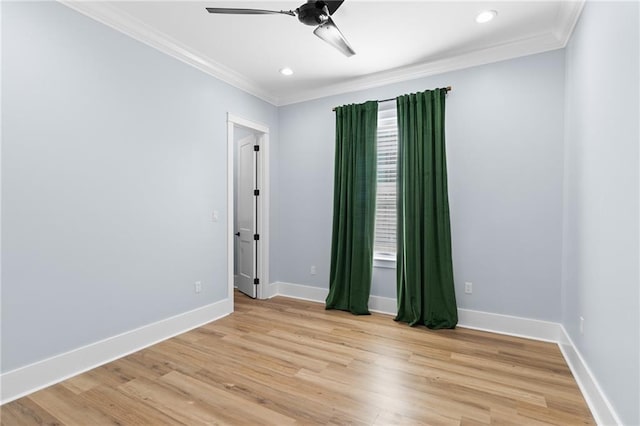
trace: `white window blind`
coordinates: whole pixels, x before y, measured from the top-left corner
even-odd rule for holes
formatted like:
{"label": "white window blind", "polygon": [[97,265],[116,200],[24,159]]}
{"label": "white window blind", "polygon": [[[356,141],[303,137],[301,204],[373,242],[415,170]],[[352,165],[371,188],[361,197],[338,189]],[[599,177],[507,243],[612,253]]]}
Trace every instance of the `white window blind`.
{"label": "white window blind", "polygon": [[376,258],[394,260],[396,253],[397,204],[396,203],[398,142],[396,104],[396,100],[380,103],[378,111],[377,142],[377,181],[376,204],[375,234],[374,251]]}

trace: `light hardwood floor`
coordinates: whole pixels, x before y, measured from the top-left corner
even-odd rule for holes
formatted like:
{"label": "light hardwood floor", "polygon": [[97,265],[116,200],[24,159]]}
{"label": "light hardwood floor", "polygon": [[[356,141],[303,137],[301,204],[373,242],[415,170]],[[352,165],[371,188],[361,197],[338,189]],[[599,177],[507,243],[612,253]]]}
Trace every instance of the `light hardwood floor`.
{"label": "light hardwood floor", "polygon": [[403,424],[464,425],[499,424],[535,425],[548,424],[595,424],[557,345],[465,329],[431,331],[423,327],[411,328],[384,315],[357,316],[337,311],[324,311],[324,305],[279,297],[266,301],[255,301],[236,293],[235,314],[143,350],[3,406],[0,413],[2,425],[64,424],[68,425],[259,424],[371,424],[380,425]]}

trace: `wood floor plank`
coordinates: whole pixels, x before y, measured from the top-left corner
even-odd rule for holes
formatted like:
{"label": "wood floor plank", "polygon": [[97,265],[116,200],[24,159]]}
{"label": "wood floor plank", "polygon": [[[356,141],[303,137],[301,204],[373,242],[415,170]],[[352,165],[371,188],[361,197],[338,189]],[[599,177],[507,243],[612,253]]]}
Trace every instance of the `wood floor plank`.
{"label": "wood floor plank", "polygon": [[596,424],[557,345],[463,328],[436,331],[395,322],[387,315],[355,316],[345,312],[324,309],[322,304],[278,297],[267,301],[254,300],[237,293],[233,314],[0,407],[0,423],[4,426],[59,425],[241,425],[245,424],[402,425],[557,425]]}
{"label": "wood floor plank", "polygon": [[[479,379],[487,383],[501,387],[505,386],[515,389],[513,390],[534,392],[540,395],[544,394],[548,389],[549,384],[544,380],[533,379],[527,380],[522,380],[509,369],[485,369],[482,364],[469,365],[452,362],[451,358],[449,362],[413,354],[409,361],[418,365],[457,374],[471,378]],[[568,398],[576,394],[575,389],[564,385],[556,385],[554,388],[554,394]]]}
{"label": "wood floor plank", "polygon": [[81,397],[84,401],[101,412],[114,418],[120,425],[155,425],[159,426],[176,424],[177,420],[157,410],[146,404],[140,403],[137,399],[133,398],[117,389],[103,386],[100,386],[83,393]]}
{"label": "wood floor plank", "polygon": [[0,424],[4,426],[29,426],[34,424],[52,426],[62,425],[62,422],[56,418],[49,412],[41,407],[27,396],[14,402],[0,407]]}
{"label": "wood floor plank", "polygon": [[295,419],[279,413],[250,400],[238,396],[234,394],[210,385],[194,377],[187,376],[178,372],[173,372],[161,377],[162,381],[182,390],[185,394],[192,395],[197,400],[215,408],[216,412],[223,412],[235,423],[245,422],[249,424],[282,425],[295,424]]}
{"label": "wood floor plank", "polygon": [[75,394],[79,394],[87,391],[95,387],[100,385],[99,381],[91,377],[92,376],[82,374],[69,379],[60,384],[65,387],[69,390]]}
{"label": "wood floor plank", "polygon": [[[438,404],[431,404],[433,399],[423,394],[408,391],[391,383],[377,383],[377,387],[371,382],[358,386],[357,381],[339,381],[326,375],[303,369],[296,375],[313,383],[317,386],[330,390],[334,393],[342,394],[345,398],[349,397],[358,402],[376,407],[383,407],[387,411],[402,413],[402,417],[407,417],[421,423],[432,424],[448,424],[452,421],[458,422],[461,416],[459,410],[447,410]],[[353,392],[354,388],[358,388],[358,392]],[[425,406],[425,402],[430,404]]]}
{"label": "wood floor plank", "polygon": [[78,398],[80,397],[59,384],[51,387],[44,391],[36,392],[28,397],[53,416],[60,420],[62,424],[77,425],[87,424],[98,425],[117,425],[118,423],[112,416],[106,415],[95,407]]}
{"label": "wood floor plank", "polygon": [[534,391],[525,390],[463,375],[444,368],[429,368],[425,366],[416,365],[408,362],[403,362],[390,358],[386,358],[378,361],[379,364],[388,368],[392,368],[412,374],[422,376],[428,379],[449,383],[463,383],[463,386],[507,399],[513,399],[521,401],[526,401],[539,406],[546,406],[546,402],[543,395]]}
{"label": "wood floor plank", "polygon": [[[436,389],[441,389],[441,386],[432,386],[421,378],[416,376],[393,373],[378,370],[374,375],[360,373],[351,366],[344,368],[336,367],[322,373],[325,378],[350,386],[367,389],[384,397],[394,394],[401,395],[407,395],[403,398],[408,402],[420,407],[426,399],[431,406],[437,407],[436,411],[440,413],[456,413],[460,416],[466,416],[471,419],[486,423],[490,421],[489,405],[478,403],[478,398],[472,397],[464,399],[459,397],[451,398],[451,393],[432,391]],[[368,365],[360,369],[360,372],[372,370],[376,365]]]}
{"label": "wood floor plank", "polygon": [[[252,333],[242,338],[251,344],[252,342],[263,344],[273,348],[277,348],[290,353],[303,357],[303,359],[312,360],[320,363],[320,368],[326,368],[327,363],[347,365],[354,360],[353,356],[337,352],[325,350],[318,350],[316,348],[305,345],[300,340],[296,341],[284,340],[269,334],[262,334]],[[310,365],[303,361],[305,366]]]}
{"label": "wood floor plank", "polygon": [[[255,379],[252,375],[236,374],[231,370],[220,368],[208,370],[202,370],[195,377],[204,382],[216,386],[222,386],[226,391],[240,396],[245,399],[259,403],[277,412],[291,416],[303,424],[327,424],[332,417],[331,413],[335,410],[335,406],[326,406],[326,399],[320,402],[311,399],[305,395],[302,389],[297,389],[293,391],[289,388],[274,385],[273,381],[263,382]],[[296,400],[297,404],[293,406],[290,400]],[[349,419],[348,415],[343,415],[345,419]]]}
{"label": "wood floor plank", "polygon": [[126,395],[134,399],[136,399],[169,417],[175,419],[178,424],[190,425],[232,424],[226,413],[217,411],[213,408],[194,400],[194,397],[186,394],[178,389],[174,389],[158,381],[153,382],[145,379],[136,379],[120,386],[118,389]]}
{"label": "wood floor plank", "polygon": [[[274,370],[260,361],[243,364],[238,364],[236,359],[223,356],[217,357],[217,366],[212,366],[206,370],[211,376],[217,373],[221,374],[226,371],[232,373],[236,378],[230,382],[234,383],[238,376],[250,378],[261,385],[275,389],[286,397],[284,403],[289,403],[289,410],[303,411],[313,407],[319,407],[328,413],[334,412],[331,417],[344,417],[346,421],[350,416],[343,416],[343,412],[351,413],[351,420],[360,420],[360,414],[354,416],[353,412],[358,406],[349,397],[318,386],[300,379],[294,374],[284,374]],[[367,405],[362,404],[359,411],[363,412],[367,420],[370,415]],[[292,401],[297,403],[291,406]],[[325,422],[330,421],[329,417]],[[301,369],[297,368],[296,372]]]}
{"label": "wood floor plank", "polygon": [[534,379],[539,382],[547,385],[574,388],[575,382],[572,376],[567,374],[560,374],[548,369],[542,369],[531,366],[502,361],[492,357],[473,356],[457,353],[451,353],[451,359],[460,365],[469,366],[474,366],[489,370],[498,370],[507,371],[511,375],[526,380]]}

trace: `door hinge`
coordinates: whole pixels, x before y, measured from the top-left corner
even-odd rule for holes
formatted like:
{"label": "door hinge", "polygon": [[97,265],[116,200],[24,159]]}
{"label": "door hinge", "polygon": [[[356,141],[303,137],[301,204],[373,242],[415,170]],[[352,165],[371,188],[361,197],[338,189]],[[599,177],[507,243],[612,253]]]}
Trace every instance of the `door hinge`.
{"label": "door hinge", "polygon": [[258,234],[254,234],[254,240],[256,240],[256,241],[260,239],[260,235]]}
{"label": "door hinge", "polygon": [[259,151],[260,149],[259,150],[259,145],[254,145],[254,151]]}
{"label": "door hinge", "polygon": [[259,196],[260,194],[260,193],[259,189],[254,189],[254,196]]}
{"label": "door hinge", "polygon": [[257,285],[259,284],[259,278],[254,278],[254,284]]}

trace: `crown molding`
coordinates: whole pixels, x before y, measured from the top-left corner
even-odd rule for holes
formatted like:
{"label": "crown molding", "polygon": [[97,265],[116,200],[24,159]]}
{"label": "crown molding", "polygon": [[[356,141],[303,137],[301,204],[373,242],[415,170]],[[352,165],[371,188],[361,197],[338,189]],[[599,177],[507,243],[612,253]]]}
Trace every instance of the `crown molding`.
{"label": "crown molding", "polygon": [[156,49],[221,80],[239,89],[255,96],[273,105],[277,105],[277,98],[240,74],[223,65],[193,50],[167,35],[148,25],[136,18],[112,6],[106,1],[57,0],[58,2],[78,12]]}
{"label": "crown molding", "polygon": [[296,94],[279,96],[266,90],[244,76],[220,63],[193,50],[176,40],[139,20],[112,6],[107,1],[57,0],[62,4],[135,39],[263,100],[275,106],[283,106],[340,94],[364,90],[467,68],[562,48],[566,47],[586,0],[572,0],[560,2],[560,8],[554,28],[546,33],[504,43],[477,51],[465,52],[447,58],[345,80],[337,84],[300,91]]}
{"label": "crown molding", "polygon": [[557,38],[561,43],[564,48],[569,40],[577,23],[585,4],[585,0],[574,0],[572,1],[565,1],[561,2],[556,27],[555,34]]}
{"label": "crown molding", "polygon": [[336,84],[302,92],[292,96],[285,96],[278,98],[278,106],[282,106],[345,93],[365,90],[387,85],[426,77],[462,69],[553,50],[564,47],[554,34],[550,33],[524,38],[483,49],[464,53],[444,59],[382,72],[352,79]]}

